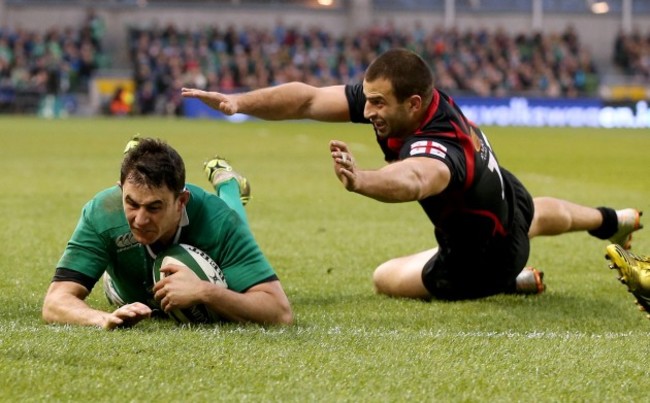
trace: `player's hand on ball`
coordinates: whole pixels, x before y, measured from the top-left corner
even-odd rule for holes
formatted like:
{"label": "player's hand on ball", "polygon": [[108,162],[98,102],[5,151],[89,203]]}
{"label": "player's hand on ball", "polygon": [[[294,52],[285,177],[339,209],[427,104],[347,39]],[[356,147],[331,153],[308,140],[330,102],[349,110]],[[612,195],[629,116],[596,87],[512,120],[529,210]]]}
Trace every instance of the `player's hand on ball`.
{"label": "player's hand on ball", "polygon": [[215,261],[205,252],[194,246],[185,244],[175,244],[158,254],[154,262],[152,273],[154,278],[154,298],[159,301],[162,309],[173,319],[178,323],[211,323],[220,319],[219,315],[205,306],[201,299],[209,294],[212,287],[227,288],[227,283],[223,272]]}
{"label": "player's hand on ball", "polygon": [[104,330],[112,330],[119,327],[130,327],[143,320],[151,317],[152,311],[148,306],[139,302],[128,304],[120,307],[108,315],[103,326]]}
{"label": "player's hand on ball", "polygon": [[200,302],[196,296],[201,294],[197,292],[204,283],[193,271],[186,267],[175,264],[169,264],[159,269],[164,278],[156,283],[153,290],[155,299],[160,301],[161,307],[166,313],[174,309],[180,309],[192,306]]}

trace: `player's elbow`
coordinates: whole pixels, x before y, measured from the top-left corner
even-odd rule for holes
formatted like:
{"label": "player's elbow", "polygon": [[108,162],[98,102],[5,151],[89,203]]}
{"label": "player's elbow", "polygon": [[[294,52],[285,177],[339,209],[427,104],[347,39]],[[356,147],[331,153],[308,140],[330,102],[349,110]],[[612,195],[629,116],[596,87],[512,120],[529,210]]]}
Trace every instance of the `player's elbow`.
{"label": "player's elbow", "polygon": [[294,319],[291,305],[288,298],[282,289],[280,282],[276,280],[276,281],[264,284],[264,286],[269,288],[268,292],[273,296],[267,300],[268,306],[272,308],[265,313],[266,318],[262,321],[267,324],[280,325],[288,325],[292,324]]}
{"label": "player's elbow", "polygon": [[47,324],[51,324],[57,322],[57,318],[55,314],[56,310],[53,303],[50,297],[46,296],[43,303],[41,311],[41,316],[43,321]]}
{"label": "player's elbow", "polygon": [[293,316],[293,312],[287,300],[285,303],[282,303],[277,312],[273,321],[273,324],[282,325],[289,325],[293,324],[294,317]]}

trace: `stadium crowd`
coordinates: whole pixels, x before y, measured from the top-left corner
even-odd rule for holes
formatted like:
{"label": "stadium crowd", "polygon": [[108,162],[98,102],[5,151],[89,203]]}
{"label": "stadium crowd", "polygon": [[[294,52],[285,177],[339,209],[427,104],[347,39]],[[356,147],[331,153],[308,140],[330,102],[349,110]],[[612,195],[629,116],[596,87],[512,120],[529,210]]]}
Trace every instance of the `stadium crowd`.
{"label": "stadium crowd", "polygon": [[[390,47],[406,47],[419,53],[434,71],[437,86],[454,94],[498,97],[512,94],[547,97],[596,96],[600,76],[589,50],[581,45],[578,35],[570,25],[561,33],[507,33],[504,29],[448,30],[416,24],[408,29],[399,29],[390,22],[363,30],[353,36],[332,34],[323,27],[298,28],[287,26],[279,21],[273,29],[227,26],[213,26],[182,31],[172,24],[149,28],[130,28],[128,44],[136,88],[128,113],[182,115],[181,86],[226,92],[254,89],[296,80],[319,86],[359,81],[370,60]],[[105,27],[94,11],[89,10],[85,19],[78,27],[49,27],[43,32],[0,27],[0,110],[8,104],[19,110],[17,94],[61,94],[85,92],[92,77],[111,58],[101,50]],[[637,33],[618,36],[613,59],[624,73],[650,82],[650,38]],[[116,106],[120,96],[117,92],[111,102]]]}
{"label": "stadium crowd", "polygon": [[598,72],[589,52],[581,46],[578,36],[571,26],[560,34],[507,34],[504,29],[465,31],[436,29],[428,30],[420,23],[409,30],[398,29],[392,25],[376,26],[360,32],[353,37],[344,35],[336,36],[319,27],[301,30],[278,24],[271,30],[248,27],[237,29],[233,26],[222,29],[215,27],[194,31],[180,30],[173,25],[150,29],[132,29],[130,33],[130,47],[137,89],[136,101],[142,113],[181,113],[182,103],[177,93],[182,86],[223,92],[254,89],[296,80],[319,86],[359,81],[370,60],[390,47],[406,47],[419,53],[434,70],[438,88],[456,93],[481,96],[503,96],[514,93],[536,96],[567,97],[594,94],[598,83]]}
{"label": "stadium crowd", "polygon": [[31,94],[37,95],[87,92],[89,82],[96,70],[104,65],[104,55],[102,51],[102,39],[105,29],[103,21],[90,9],[80,27],[66,26],[62,28],[56,25],[49,27],[43,32],[26,30],[20,27],[13,29],[0,26],[0,106],[12,105],[15,111],[20,111],[21,97]]}

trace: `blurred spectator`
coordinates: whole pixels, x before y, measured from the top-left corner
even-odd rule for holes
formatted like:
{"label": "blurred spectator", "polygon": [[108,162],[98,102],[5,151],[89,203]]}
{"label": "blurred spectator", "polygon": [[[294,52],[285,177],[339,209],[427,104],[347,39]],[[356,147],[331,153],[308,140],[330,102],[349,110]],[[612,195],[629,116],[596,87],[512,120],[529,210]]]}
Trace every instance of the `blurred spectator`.
{"label": "blurred spectator", "polygon": [[91,8],[87,11],[86,20],[83,28],[85,39],[89,39],[94,47],[98,52],[102,52],[102,40],[104,36],[105,32],[105,24],[102,18],[97,15],[94,9]]}
{"label": "blurred spectator", "polygon": [[138,114],[145,115],[149,115],[157,113],[157,103],[156,105],[157,95],[152,81],[144,81],[139,87],[136,94],[136,101],[134,106]]}
{"label": "blurred spectator", "polygon": [[650,32],[644,37],[637,28],[630,34],[619,32],[615,41],[614,50],[614,63],[627,75],[637,80],[644,82],[650,82]]}
{"label": "blurred spectator", "polygon": [[121,86],[118,86],[115,91],[113,96],[110,101],[109,106],[109,113],[114,116],[125,116],[131,114],[134,101],[134,97],[131,91],[128,90]]}

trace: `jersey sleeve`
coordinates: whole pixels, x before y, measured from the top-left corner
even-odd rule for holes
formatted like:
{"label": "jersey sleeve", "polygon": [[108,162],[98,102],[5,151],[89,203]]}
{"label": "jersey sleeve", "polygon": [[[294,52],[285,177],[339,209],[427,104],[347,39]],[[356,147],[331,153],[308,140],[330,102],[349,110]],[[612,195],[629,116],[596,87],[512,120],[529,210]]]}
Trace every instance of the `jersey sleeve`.
{"label": "jersey sleeve", "polygon": [[269,278],[275,278],[275,273],[270,263],[264,255],[249,228],[234,211],[230,210],[224,223],[225,237],[226,241],[222,250],[222,267],[229,287],[235,291],[242,292],[255,285],[269,280]]}
{"label": "jersey sleeve", "polygon": [[465,156],[463,151],[458,144],[452,141],[448,141],[443,138],[422,136],[413,136],[401,146],[399,160],[415,157],[425,157],[439,160],[446,164],[450,170],[451,174],[451,182],[463,183],[466,173],[466,165]]}
{"label": "jersey sleeve", "polygon": [[271,265],[261,250],[248,226],[235,211],[231,209],[220,199],[215,195],[205,193],[202,208],[194,217],[190,217],[190,225],[200,225],[193,233],[194,240],[180,240],[192,244],[209,253],[223,271],[229,289],[239,292],[243,292],[253,286],[277,278],[276,274]]}
{"label": "jersey sleeve", "polygon": [[90,202],[83,208],[81,216],[60,260],[56,267],[79,272],[95,280],[99,279],[109,264],[109,257],[105,240],[98,234],[93,225],[92,213],[93,209],[93,202]]}
{"label": "jersey sleeve", "polygon": [[348,85],[345,86],[345,92],[349,107],[350,117],[351,122],[356,123],[371,123],[368,119],[364,118],[364,110],[366,99],[363,93],[363,86],[359,83],[360,84]]}

